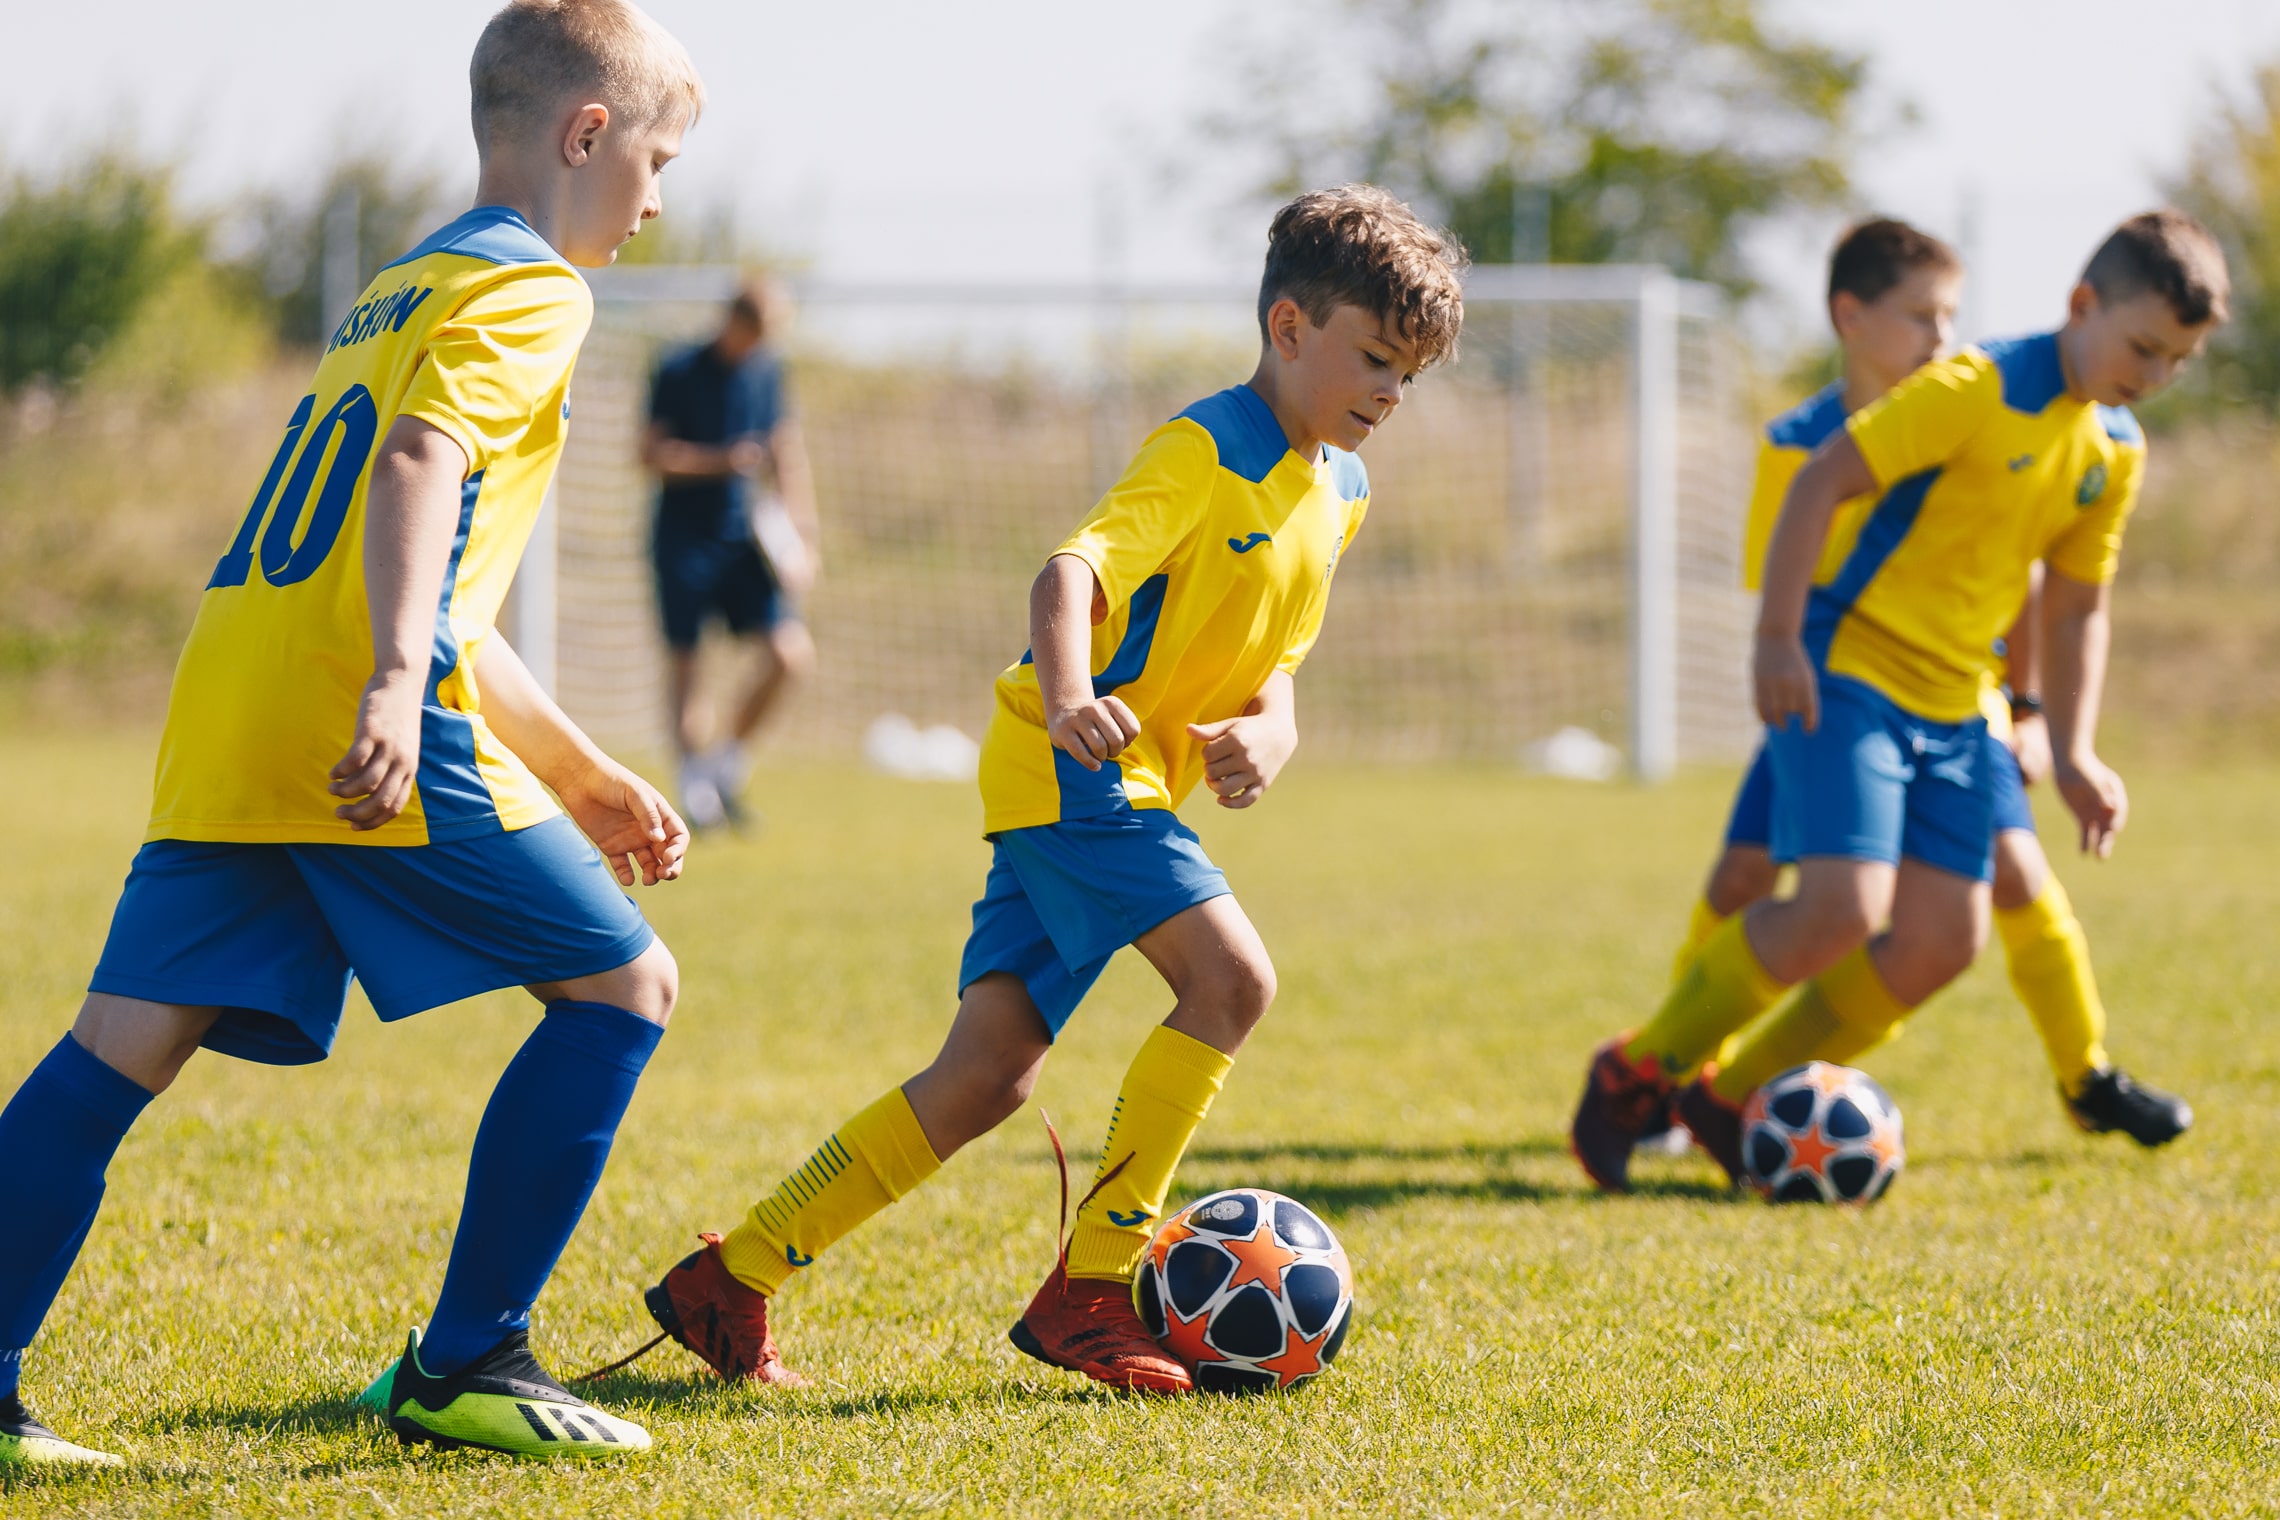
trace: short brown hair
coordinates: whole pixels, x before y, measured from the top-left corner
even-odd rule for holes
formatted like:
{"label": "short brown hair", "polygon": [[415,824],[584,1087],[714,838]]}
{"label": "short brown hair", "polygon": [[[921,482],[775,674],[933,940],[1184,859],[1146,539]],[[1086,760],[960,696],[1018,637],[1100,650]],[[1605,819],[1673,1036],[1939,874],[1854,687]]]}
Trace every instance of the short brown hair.
{"label": "short brown hair", "polygon": [[1393,324],[1403,338],[1415,345],[1425,367],[1455,357],[1463,317],[1461,277],[1469,259],[1454,234],[1427,226],[1403,203],[1381,187],[1349,184],[1304,194],[1281,208],[1272,220],[1257,313],[1263,338],[1270,309],[1279,299],[1291,298],[1315,325],[1324,324],[1337,304],[1356,305]]}
{"label": "short brown hair", "polygon": [[2161,295],[2180,324],[2190,327],[2227,321],[2230,280],[2225,258],[2215,238],[2192,216],[2171,207],[2134,215],[2114,230],[2093,254],[2081,277],[2104,302],[2116,302],[2149,292]]}
{"label": "short brown hair", "polygon": [[1841,235],[1831,254],[1826,298],[1831,301],[1840,293],[1849,293],[1864,303],[1874,303],[1920,269],[1960,270],[1963,264],[1954,249],[1942,240],[1903,221],[1888,217],[1876,217],[1853,224]]}
{"label": "short brown hair", "polygon": [[693,121],[704,102],[703,84],[682,45],[642,11],[625,0],[510,0],[487,24],[476,45],[470,68],[473,125],[479,147],[488,144],[498,132],[528,128],[577,94],[623,113],[636,128],[651,127],[679,108]]}

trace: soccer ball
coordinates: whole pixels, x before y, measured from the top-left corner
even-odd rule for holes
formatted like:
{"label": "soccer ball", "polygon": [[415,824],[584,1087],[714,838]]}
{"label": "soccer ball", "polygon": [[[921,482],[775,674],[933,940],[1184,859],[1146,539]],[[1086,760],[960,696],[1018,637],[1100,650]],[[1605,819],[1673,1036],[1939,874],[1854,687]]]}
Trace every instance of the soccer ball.
{"label": "soccer ball", "polygon": [[1259,1392],[1296,1386],[1324,1371],[1342,1348],[1352,1317],[1353,1289],[1349,1259],[1330,1230],[1315,1214],[1293,1199],[1260,1188],[1217,1191],[1168,1218],[1150,1241],[1135,1282],[1135,1305],[1151,1334],[1192,1373],[1200,1390],[1228,1393]]}
{"label": "soccer ball", "polygon": [[1902,1116],[1883,1087],[1856,1069],[1815,1061],[1781,1073],[1750,1094],[1742,1113],[1742,1150],[1749,1179],[1760,1193],[1776,1201],[1868,1203],[1882,1195],[1903,1166]]}

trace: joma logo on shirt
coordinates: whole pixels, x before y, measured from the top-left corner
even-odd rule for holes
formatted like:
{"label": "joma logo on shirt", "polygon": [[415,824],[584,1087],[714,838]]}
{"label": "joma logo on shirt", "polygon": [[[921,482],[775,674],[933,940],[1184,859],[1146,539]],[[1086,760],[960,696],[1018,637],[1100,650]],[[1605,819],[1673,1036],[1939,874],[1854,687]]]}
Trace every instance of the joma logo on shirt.
{"label": "joma logo on shirt", "polygon": [[1238,554],[1244,554],[1262,544],[1271,543],[1271,535],[1264,532],[1254,531],[1243,538],[1230,537],[1227,541],[1231,550]]}
{"label": "joma logo on shirt", "polygon": [[2085,472],[2077,488],[2076,498],[2078,507],[2086,507],[2097,501],[2102,495],[2108,480],[2108,471],[2103,461],[2092,462]]}

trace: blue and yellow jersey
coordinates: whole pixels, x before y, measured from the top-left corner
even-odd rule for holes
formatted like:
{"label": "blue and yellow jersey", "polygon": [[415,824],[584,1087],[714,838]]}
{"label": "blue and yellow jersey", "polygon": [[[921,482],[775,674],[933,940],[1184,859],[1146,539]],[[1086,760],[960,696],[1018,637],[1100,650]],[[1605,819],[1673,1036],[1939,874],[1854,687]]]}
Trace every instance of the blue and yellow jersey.
{"label": "blue and yellow jersey", "polygon": [[[1840,379],[1769,423],[1761,437],[1752,497],[1745,526],[1742,573],[1745,590],[1760,591],[1764,563],[1778,516],[1792,481],[1815,451],[1845,425],[1844,386]],[[1815,577],[1815,584],[1826,584],[1841,568],[1875,496],[1869,494],[1841,503],[1833,517]]]}
{"label": "blue and yellow jersey", "polygon": [[1297,456],[1265,401],[1244,385],[1200,401],[1150,435],[1125,474],[1055,553],[1075,556],[1093,568],[1107,613],[1093,630],[1090,662],[1096,696],[1117,695],[1140,721],[1139,738],[1095,773],[1053,747],[1029,654],[1001,674],[981,757],[980,778],[988,834],[1116,810],[1177,807],[1203,775],[1202,748],[1186,727],[1239,715],[1275,671],[1295,671],[1319,633],[1335,565],[1368,509],[1368,478],[1357,456],[1330,448],[1318,464]]}
{"label": "blue and yellow jersey", "polygon": [[2075,400],[2067,394],[2055,333],[1974,348],[1926,366],[1892,392],[1856,413],[1846,425],[1881,490],[1836,578],[1812,592],[1806,623],[1807,649],[1828,672],[1862,680],[1911,713],[1936,722],[1962,722],[1979,711],[1996,644],[2021,612],[2035,559],[2077,582],[2105,584],[2116,572],[2124,524],[2137,496],[2145,455],[2142,433],[2128,411]]}
{"label": "blue and yellow jersey", "polygon": [[[538,780],[490,732],[480,712],[474,667],[530,534],[566,435],[570,373],[593,310],[585,282],[511,209],[483,206],[460,217],[378,274],[331,339],[234,539],[213,571],[175,674],[146,839],[414,845],[524,828],[556,813]],[[374,658],[363,562],[366,497],[376,446],[398,417],[417,417],[453,438],[470,461],[436,618],[415,792],[399,818],[361,834],[336,817],[326,774],[348,749]]]}

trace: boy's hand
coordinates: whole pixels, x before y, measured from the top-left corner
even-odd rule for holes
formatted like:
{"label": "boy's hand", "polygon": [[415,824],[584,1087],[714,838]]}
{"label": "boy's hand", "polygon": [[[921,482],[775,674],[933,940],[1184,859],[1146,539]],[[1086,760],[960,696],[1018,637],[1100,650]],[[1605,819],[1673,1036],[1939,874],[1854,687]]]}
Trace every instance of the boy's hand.
{"label": "boy's hand", "polygon": [[1770,634],[1760,631],[1753,642],[1753,670],[1756,707],[1761,720],[1774,729],[1782,728],[1791,716],[1799,716],[1807,733],[1818,729],[1818,692],[1815,671],[1798,636]]}
{"label": "boy's hand", "polygon": [[363,689],[352,746],[329,772],[328,793],[347,800],[334,811],[357,831],[372,831],[399,816],[408,803],[417,774],[421,745],[423,672],[400,670],[375,673]]}
{"label": "boy's hand", "polygon": [[1206,783],[1224,808],[1246,808],[1259,800],[1295,751],[1297,740],[1296,726],[1285,711],[1270,711],[1188,726],[1189,736],[1203,742]]}
{"label": "boy's hand", "polygon": [[2053,753],[2047,724],[2039,713],[2029,712],[2015,717],[2009,743],[2026,785],[2035,786],[2049,778],[2053,768]]}
{"label": "boy's hand", "polygon": [[2080,823],[2080,841],[2083,852],[2104,859],[2110,857],[2119,832],[2126,824],[2128,812],[2127,791],[2121,777],[2094,755],[2085,755],[2075,760],[2056,764],[2053,771],[2055,786]]}
{"label": "boy's hand", "polygon": [[616,762],[605,759],[583,770],[567,787],[558,788],[557,794],[572,819],[602,853],[622,886],[634,885],[637,872],[644,886],[678,878],[690,838],[688,828],[661,793],[637,775]]}
{"label": "boy's hand", "polygon": [[1129,707],[1120,699],[1112,695],[1096,698],[1053,712],[1048,725],[1050,742],[1093,772],[1126,748],[1140,734],[1140,725]]}

